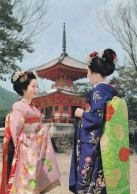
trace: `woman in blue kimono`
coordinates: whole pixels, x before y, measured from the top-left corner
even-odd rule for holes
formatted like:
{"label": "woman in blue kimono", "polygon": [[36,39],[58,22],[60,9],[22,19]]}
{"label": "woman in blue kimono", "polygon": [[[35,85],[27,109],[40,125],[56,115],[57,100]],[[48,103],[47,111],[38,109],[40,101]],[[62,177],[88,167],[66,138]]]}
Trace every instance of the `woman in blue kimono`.
{"label": "woman in blue kimono", "polygon": [[74,141],[71,165],[70,171],[69,188],[70,191],[76,194],[82,194],[86,193],[91,194],[107,194],[106,189],[101,157],[100,144],[100,139],[102,135],[103,128],[105,120],[106,102],[110,100],[115,96],[117,96],[117,90],[111,85],[106,81],[106,76],[110,75],[114,72],[115,68],[116,54],[112,49],[107,49],[99,52],[95,52],[88,56],[86,60],[87,60],[87,76],[92,84],[96,85],[94,89],[91,91],[87,100],[90,107],[88,111],[84,111],[83,109],[77,108],[74,115],[78,118],[81,118],[81,123],[79,122],[76,123],[76,127]]}

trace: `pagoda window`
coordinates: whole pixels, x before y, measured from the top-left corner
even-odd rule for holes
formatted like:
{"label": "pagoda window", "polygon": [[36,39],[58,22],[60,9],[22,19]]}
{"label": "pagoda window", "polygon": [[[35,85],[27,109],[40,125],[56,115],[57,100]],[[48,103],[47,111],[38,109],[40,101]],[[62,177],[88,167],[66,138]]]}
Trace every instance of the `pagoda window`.
{"label": "pagoda window", "polygon": [[68,106],[63,106],[63,111],[68,111]]}
{"label": "pagoda window", "polygon": [[59,106],[55,106],[55,111],[59,111]]}
{"label": "pagoda window", "polygon": [[41,113],[44,113],[44,108],[41,108]]}
{"label": "pagoda window", "polygon": [[46,119],[50,119],[52,116],[52,106],[48,107],[45,107],[45,113]]}

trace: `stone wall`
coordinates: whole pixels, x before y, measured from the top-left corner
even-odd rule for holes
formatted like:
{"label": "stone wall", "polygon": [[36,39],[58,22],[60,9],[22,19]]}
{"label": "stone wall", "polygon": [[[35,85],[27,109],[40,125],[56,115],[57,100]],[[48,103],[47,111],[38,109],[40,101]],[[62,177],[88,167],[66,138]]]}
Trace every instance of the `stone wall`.
{"label": "stone wall", "polygon": [[70,132],[72,133],[64,134],[59,134],[53,137],[51,137],[51,139],[53,146],[55,152],[60,153],[65,153],[70,154],[72,151],[73,146],[74,132]]}

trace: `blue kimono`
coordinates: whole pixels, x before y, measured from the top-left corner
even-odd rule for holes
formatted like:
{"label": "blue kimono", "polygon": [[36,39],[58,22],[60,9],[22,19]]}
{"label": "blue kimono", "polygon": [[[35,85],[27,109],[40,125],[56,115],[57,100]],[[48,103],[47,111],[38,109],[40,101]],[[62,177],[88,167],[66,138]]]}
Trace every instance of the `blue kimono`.
{"label": "blue kimono", "polygon": [[115,96],[117,96],[117,91],[112,85],[105,83],[100,83],[91,91],[87,101],[90,105],[91,109],[87,112],[83,112],[82,117],[82,123],[77,118],[76,124],[74,141],[70,172],[69,183],[69,190],[76,194],[81,194],[85,193],[92,194],[106,194],[106,189],[102,163],[100,147],[100,140],[102,133],[105,120],[106,102],[110,100]]}

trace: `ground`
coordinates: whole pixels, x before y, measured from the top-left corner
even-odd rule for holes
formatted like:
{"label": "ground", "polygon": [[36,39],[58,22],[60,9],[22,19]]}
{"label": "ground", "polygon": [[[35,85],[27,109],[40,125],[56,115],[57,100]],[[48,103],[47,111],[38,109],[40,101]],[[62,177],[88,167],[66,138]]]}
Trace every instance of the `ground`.
{"label": "ground", "polygon": [[[72,194],[72,192],[69,192],[68,186],[69,180],[69,174],[71,158],[71,155],[63,154],[56,154],[56,156],[59,167],[61,173],[61,177],[60,182],[61,180],[61,186],[57,187],[53,190],[47,193],[52,194]],[[130,194],[137,194],[137,155],[135,156],[131,156],[130,159],[130,175],[131,185],[131,189]],[[0,168],[2,164],[0,160]],[[1,173],[1,168],[0,170],[0,175]]]}

